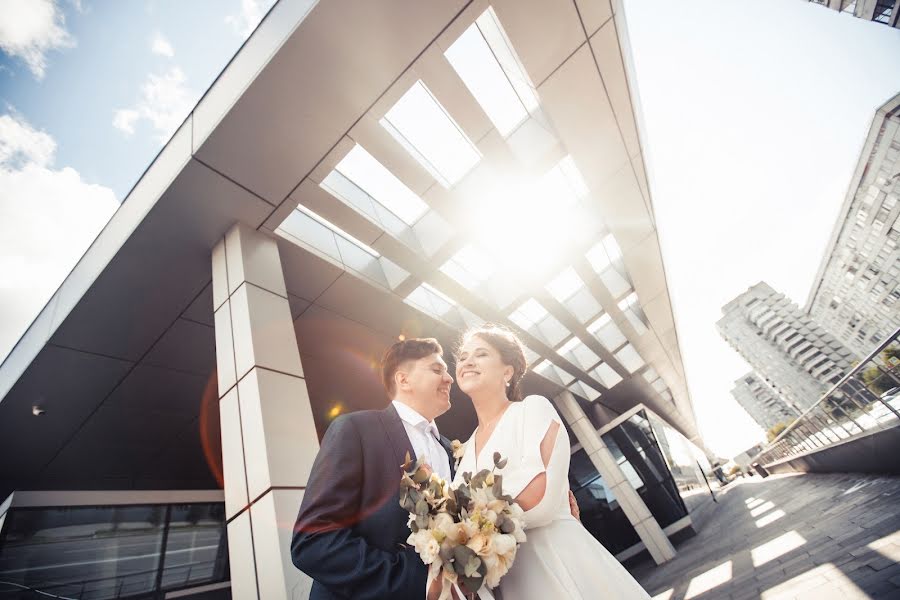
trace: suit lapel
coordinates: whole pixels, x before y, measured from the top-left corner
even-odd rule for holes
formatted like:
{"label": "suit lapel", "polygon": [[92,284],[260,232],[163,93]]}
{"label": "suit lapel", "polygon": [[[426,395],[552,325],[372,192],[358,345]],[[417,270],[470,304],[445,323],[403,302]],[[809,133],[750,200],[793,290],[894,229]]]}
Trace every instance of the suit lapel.
{"label": "suit lapel", "polygon": [[451,480],[455,478],[456,470],[456,460],[453,454],[452,446],[450,440],[441,434],[440,439],[440,443],[446,452],[448,456],[450,468],[451,476]]}
{"label": "suit lapel", "polygon": [[402,421],[393,405],[389,404],[387,408],[380,412],[380,416],[395,454],[398,467],[404,463],[407,452],[413,461],[417,460],[415,452],[407,434]]}

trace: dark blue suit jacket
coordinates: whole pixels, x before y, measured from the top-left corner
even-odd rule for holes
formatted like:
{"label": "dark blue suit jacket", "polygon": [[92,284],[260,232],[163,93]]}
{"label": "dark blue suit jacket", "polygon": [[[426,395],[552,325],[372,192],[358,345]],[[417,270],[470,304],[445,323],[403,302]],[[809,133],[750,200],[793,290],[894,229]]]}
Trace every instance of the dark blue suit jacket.
{"label": "dark blue suit jacket", "polygon": [[[314,600],[339,600],[424,599],[427,570],[414,550],[405,543],[410,533],[407,525],[408,513],[399,506],[399,484],[406,453],[416,457],[402,422],[394,407],[390,404],[386,409],[362,411],[343,415],[333,421],[326,432],[311,472],[293,534],[291,549],[293,564],[314,580],[310,598]],[[448,441],[443,437],[441,442],[450,457],[451,470],[454,463]]]}

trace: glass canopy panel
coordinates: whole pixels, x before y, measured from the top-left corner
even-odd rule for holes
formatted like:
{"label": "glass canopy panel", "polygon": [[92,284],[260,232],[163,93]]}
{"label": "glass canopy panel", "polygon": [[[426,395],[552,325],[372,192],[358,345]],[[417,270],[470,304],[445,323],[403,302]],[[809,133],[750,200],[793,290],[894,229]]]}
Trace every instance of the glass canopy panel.
{"label": "glass canopy panel", "polygon": [[590,248],[586,254],[586,257],[594,270],[598,273],[602,273],[610,264],[610,260],[602,243],[603,242],[599,242]]}
{"label": "glass canopy panel", "polygon": [[647,382],[652,384],[659,376],[658,372],[651,366],[650,366],[641,374]]}
{"label": "glass canopy panel", "polygon": [[558,354],[568,359],[575,364],[586,370],[596,364],[600,359],[595,353],[578,338],[574,336],[556,351]]}
{"label": "glass canopy panel", "polygon": [[583,287],[564,303],[565,307],[577,318],[579,322],[585,323],[597,316],[603,310],[600,304],[594,297],[591,292],[587,287]]}
{"label": "glass canopy panel", "polygon": [[534,299],[529,299],[513,312],[509,317],[512,321],[524,329],[529,329],[534,326],[546,316],[548,315],[547,310]]}
{"label": "glass canopy panel", "polygon": [[[361,146],[356,144],[338,164],[335,169],[372,198],[406,223],[411,226],[428,210],[427,204]],[[338,182],[333,178],[323,181],[322,187],[331,193],[353,203],[351,198],[347,198],[347,191],[342,194]]]}
{"label": "glass canopy panel", "polygon": [[533,351],[527,347],[523,347],[523,352],[525,356],[527,366],[528,365],[532,365],[540,359],[540,355]]}
{"label": "glass canopy panel", "polygon": [[500,134],[505,137],[528,117],[528,112],[519,97],[479,28],[477,23],[472,23],[444,54],[466,86],[481,106]]}
{"label": "glass canopy panel", "polygon": [[481,160],[480,153],[420,79],[411,87],[385,115],[380,124],[445,187],[449,188],[456,183]]}
{"label": "glass canopy panel", "polygon": [[580,288],[585,287],[583,282],[572,267],[568,267],[558,276],[546,285],[546,288],[553,297],[560,302],[564,302],[574,295]]}
{"label": "glass canopy panel", "polygon": [[428,284],[422,284],[414,290],[406,297],[405,301],[433,317],[442,318],[455,306],[455,302]]}
{"label": "glass canopy panel", "polygon": [[608,314],[604,314],[587,326],[587,330],[595,336],[603,345],[608,351],[613,351],[625,344],[627,340],[618,327],[612,320]]}
{"label": "glass canopy panel", "polygon": [[634,328],[638,335],[642,335],[648,331],[647,324],[645,323],[643,311],[640,306],[639,300],[636,292],[633,292],[618,303],[618,307],[623,313],[629,322]]}
{"label": "glass canopy panel", "polygon": [[570,207],[588,195],[589,191],[571,156],[567,156],[541,177],[538,183],[539,193],[546,198],[552,199],[558,207]]}
{"label": "glass canopy panel", "polygon": [[645,365],[645,362],[638,353],[636,349],[631,344],[627,344],[615,354],[616,359],[630,372],[633,373],[637,371]]}
{"label": "glass canopy panel", "polygon": [[623,378],[613,369],[607,363],[601,363],[590,373],[608,388],[612,388],[617,384],[622,381]]}
{"label": "glass canopy panel", "polygon": [[592,401],[598,399],[602,394],[592,386],[579,380],[576,380],[567,387],[572,392],[580,395],[588,400]]}
{"label": "glass canopy panel", "polygon": [[473,288],[488,279],[495,270],[493,263],[489,258],[469,244],[461,249],[439,269],[462,285],[468,288]]}
{"label": "glass canopy panel", "polygon": [[600,274],[600,278],[604,285],[613,297],[617,298],[628,292],[632,289],[631,285],[614,267],[610,266]]}
{"label": "glass canopy panel", "polygon": [[534,371],[548,379],[554,382],[565,386],[570,384],[575,378],[571,374],[552,363],[548,360],[544,360],[534,368]]}
{"label": "glass canopy panel", "polygon": [[527,111],[531,113],[539,108],[539,100],[534,86],[528,77],[524,68],[492,7],[488,7],[477,19],[476,23],[483,36]]}
{"label": "glass canopy panel", "polygon": [[578,346],[582,344],[579,338],[573,336],[560,347],[557,351],[559,355],[563,356],[567,354],[573,350]]}

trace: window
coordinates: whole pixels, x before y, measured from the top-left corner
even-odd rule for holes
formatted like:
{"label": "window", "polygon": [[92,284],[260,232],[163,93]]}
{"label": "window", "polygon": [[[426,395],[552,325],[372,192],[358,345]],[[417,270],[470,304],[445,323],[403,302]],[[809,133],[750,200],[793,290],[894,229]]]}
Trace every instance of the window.
{"label": "window", "polygon": [[485,255],[476,250],[473,246],[467,245],[461,249],[439,269],[466,288],[474,288],[489,278],[495,270],[493,262]]}
{"label": "window", "polygon": [[625,344],[627,340],[617,325],[612,320],[608,314],[603,314],[591,323],[587,325],[587,330],[596,337],[607,350],[613,351]]}
{"label": "window", "polygon": [[891,19],[893,7],[893,0],[877,0],[873,17],[873,21],[882,23],[889,24]]}
{"label": "window", "polygon": [[618,303],[618,307],[623,313],[628,321],[634,328],[638,335],[642,335],[648,331],[646,317],[640,305],[636,292],[633,292],[624,299]]}
{"label": "window", "polygon": [[549,313],[534,299],[529,299],[512,313],[509,317],[512,321],[524,329],[529,329],[542,319]]}
{"label": "window", "polygon": [[428,284],[422,284],[414,290],[406,297],[405,301],[429,315],[433,317],[440,318],[444,317],[456,304],[453,300],[443,294]]}
{"label": "window", "polygon": [[560,302],[564,302],[573,296],[580,288],[584,287],[584,283],[572,267],[569,267],[545,286],[546,288],[554,298]]}
{"label": "window", "polygon": [[493,10],[490,6],[450,47],[444,54],[501,135],[505,137],[517,128],[538,106],[537,97]]}
{"label": "window", "polygon": [[356,144],[322,183],[321,187],[333,195],[359,207],[352,196],[355,190],[348,188],[345,178],[357,188],[402,220],[407,225],[412,226],[428,209],[427,204],[361,146]]}
{"label": "window", "polygon": [[624,379],[606,363],[600,363],[590,374],[595,377],[607,388],[612,388]]}
{"label": "window", "polygon": [[379,122],[439,183],[448,188],[455,184],[481,160],[480,153],[420,79],[397,102]]}

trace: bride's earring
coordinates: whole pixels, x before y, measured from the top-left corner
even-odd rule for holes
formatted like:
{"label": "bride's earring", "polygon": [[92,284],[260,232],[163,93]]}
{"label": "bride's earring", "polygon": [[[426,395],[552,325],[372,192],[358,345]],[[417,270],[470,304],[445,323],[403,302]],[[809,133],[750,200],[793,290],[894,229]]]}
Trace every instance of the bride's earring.
{"label": "bride's earring", "polygon": [[505,384],[506,387],[509,387],[510,383],[509,381],[506,381]]}

